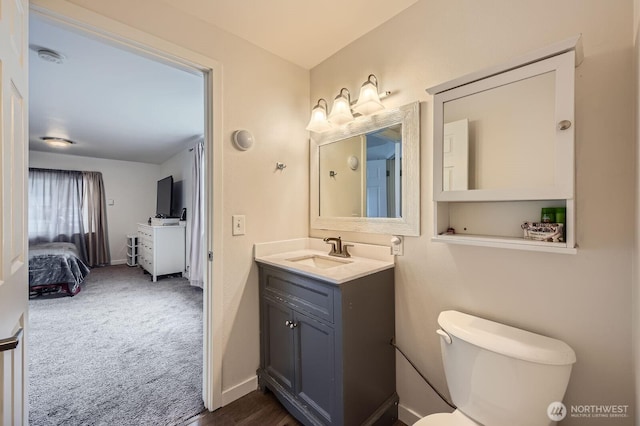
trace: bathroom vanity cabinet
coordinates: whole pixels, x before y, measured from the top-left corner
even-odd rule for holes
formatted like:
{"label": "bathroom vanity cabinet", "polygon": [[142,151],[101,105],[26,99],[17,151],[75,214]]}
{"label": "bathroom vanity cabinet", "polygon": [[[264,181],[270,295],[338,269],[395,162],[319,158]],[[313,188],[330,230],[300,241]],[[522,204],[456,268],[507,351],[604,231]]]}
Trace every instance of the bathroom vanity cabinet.
{"label": "bathroom vanity cabinet", "polygon": [[257,372],[260,389],[272,391],[286,408],[305,425],[355,425],[370,424],[391,425],[397,418],[398,397],[395,391],[395,352],[391,342],[394,336],[394,269],[388,269],[339,284],[309,277],[289,270],[258,262],[260,277],[260,334],[261,352],[260,367]]}

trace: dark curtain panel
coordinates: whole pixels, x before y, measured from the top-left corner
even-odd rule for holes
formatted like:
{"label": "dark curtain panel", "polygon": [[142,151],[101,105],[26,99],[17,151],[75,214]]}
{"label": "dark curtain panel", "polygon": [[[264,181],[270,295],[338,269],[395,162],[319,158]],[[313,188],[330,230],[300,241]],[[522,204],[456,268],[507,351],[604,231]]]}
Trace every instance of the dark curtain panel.
{"label": "dark curtain panel", "polygon": [[106,200],[102,174],[99,172],[82,172],[83,188],[82,207],[86,236],[86,244],[89,266],[107,265],[111,263],[108,236],[106,204]]}
{"label": "dark curtain panel", "polygon": [[79,255],[83,261],[87,261],[87,250],[85,242],[85,231],[82,211],[81,207],[82,203],[83,181],[81,172],[73,171],[38,169],[29,169],[29,188],[28,231],[30,243],[51,242],[70,242],[76,245]]}

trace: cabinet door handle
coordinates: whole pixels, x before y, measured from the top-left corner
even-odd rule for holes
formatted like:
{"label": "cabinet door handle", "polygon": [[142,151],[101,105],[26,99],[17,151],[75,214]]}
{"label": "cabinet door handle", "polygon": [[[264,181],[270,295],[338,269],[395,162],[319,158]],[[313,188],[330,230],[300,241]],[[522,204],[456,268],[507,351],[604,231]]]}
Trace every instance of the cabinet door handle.
{"label": "cabinet door handle", "polygon": [[294,328],[297,327],[297,323],[291,322],[289,326],[291,330],[292,329]]}
{"label": "cabinet door handle", "polygon": [[292,323],[292,322],[288,320],[286,321],[285,322],[285,326],[286,326],[290,327]]}
{"label": "cabinet door handle", "polygon": [[558,125],[559,130],[566,130],[570,128],[572,124],[572,122],[568,120],[563,120],[559,122]]}

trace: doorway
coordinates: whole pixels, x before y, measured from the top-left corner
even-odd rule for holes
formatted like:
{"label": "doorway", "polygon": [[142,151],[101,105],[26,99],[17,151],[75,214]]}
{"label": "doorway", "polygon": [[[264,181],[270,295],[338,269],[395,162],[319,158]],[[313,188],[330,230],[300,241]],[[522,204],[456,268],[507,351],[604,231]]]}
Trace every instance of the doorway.
{"label": "doorway", "polygon": [[205,124],[204,134],[206,181],[204,193],[205,227],[205,249],[203,254],[204,274],[203,306],[203,400],[206,408],[213,410],[221,406],[221,338],[219,325],[222,321],[221,272],[221,257],[216,255],[211,262],[209,253],[221,251],[222,222],[220,217],[222,198],[222,168],[221,125],[221,97],[216,95],[221,92],[221,80],[220,65],[215,61],[167,42],[142,33],[134,29],[93,14],[88,14],[86,10],[72,5],[55,3],[44,7],[32,3],[30,12],[38,14],[44,18],[137,53],[184,68],[189,68],[203,73],[205,81]]}

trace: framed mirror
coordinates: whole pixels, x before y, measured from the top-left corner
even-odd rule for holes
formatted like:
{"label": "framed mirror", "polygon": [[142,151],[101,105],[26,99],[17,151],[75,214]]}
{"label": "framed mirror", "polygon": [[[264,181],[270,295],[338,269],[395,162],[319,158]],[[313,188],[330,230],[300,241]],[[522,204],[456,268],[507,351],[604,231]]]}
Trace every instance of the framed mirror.
{"label": "framed mirror", "polygon": [[312,135],[310,150],[310,223],[312,229],[319,229],[415,236],[419,236],[419,200],[420,192],[419,169],[419,146],[420,142],[419,121],[419,102],[381,112],[371,116],[358,118],[353,122],[327,132]]}

